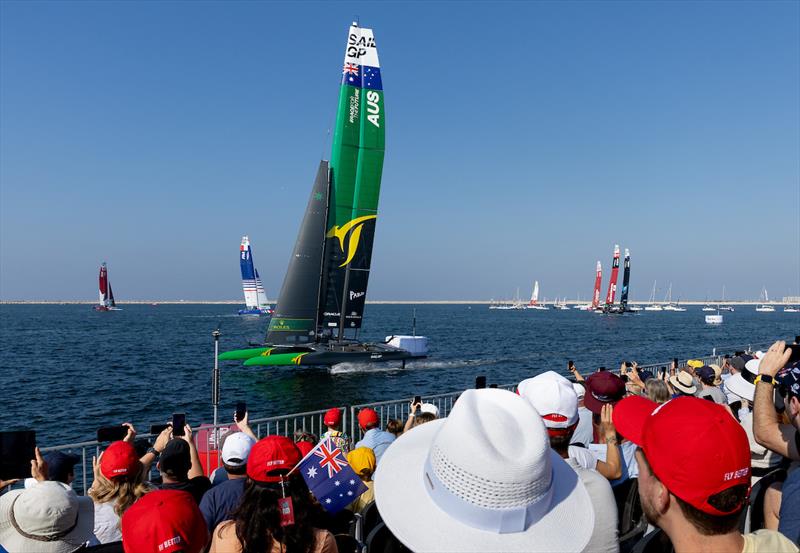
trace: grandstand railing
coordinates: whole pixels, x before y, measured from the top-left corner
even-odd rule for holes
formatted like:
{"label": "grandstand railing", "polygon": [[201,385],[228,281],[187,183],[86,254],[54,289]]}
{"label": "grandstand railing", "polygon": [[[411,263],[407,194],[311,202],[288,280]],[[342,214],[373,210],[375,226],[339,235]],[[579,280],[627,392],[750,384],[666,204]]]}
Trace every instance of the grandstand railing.
{"label": "grandstand railing", "polygon": [[[326,430],[323,419],[326,409],[250,420],[249,424],[259,438],[269,435],[281,435],[292,437],[297,430],[303,430],[318,436]],[[411,397],[340,407],[343,411],[342,429],[349,430],[351,438],[355,441],[362,435],[357,423],[358,410],[369,407],[377,411],[380,421],[380,426],[384,428],[389,419],[398,419],[403,423],[408,416]],[[73,487],[86,494],[93,480],[92,457],[98,457],[104,444],[96,441],[81,442],[41,448],[41,452],[62,451],[76,454],[81,458],[80,466],[76,471]],[[198,444],[198,450],[201,458],[205,455],[206,467],[220,466],[221,462],[211,450],[216,441],[233,426],[230,422],[215,425],[204,425],[193,430],[195,436],[201,435],[208,436],[209,444]],[[446,393],[422,396],[422,401],[433,404],[439,409],[439,418],[448,416],[454,404],[463,390]],[[673,362],[659,363],[639,366],[639,370],[649,370],[655,373],[664,369],[669,370]],[[706,364],[721,364],[722,358],[721,354],[694,358]],[[500,389],[514,390],[517,384],[493,385]],[[137,438],[155,439],[153,434],[137,434]],[[685,365],[685,361],[678,364]]]}

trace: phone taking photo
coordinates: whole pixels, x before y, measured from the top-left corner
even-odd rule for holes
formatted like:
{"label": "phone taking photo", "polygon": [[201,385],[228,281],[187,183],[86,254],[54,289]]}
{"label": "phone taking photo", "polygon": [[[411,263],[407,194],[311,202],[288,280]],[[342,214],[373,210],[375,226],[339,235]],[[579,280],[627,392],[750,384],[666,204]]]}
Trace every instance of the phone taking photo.
{"label": "phone taking photo", "polygon": [[475,388],[478,389],[486,388],[486,377],[484,376],[477,376],[475,382]]}
{"label": "phone taking photo", "polygon": [[155,425],[151,425],[150,428],[150,434],[154,435],[158,435],[159,434],[171,426],[168,424],[157,424]]}
{"label": "phone taking photo", "polygon": [[241,402],[237,402],[236,406],[235,415],[237,422],[242,421],[245,417],[247,413],[246,403],[242,401]]}
{"label": "phone taking photo", "polygon": [[173,429],[172,433],[173,437],[180,437],[184,436],[185,417],[185,413],[177,413],[173,414],[172,425]]}
{"label": "phone taking photo", "polygon": [[35,450],[36,444],[35,431],[29,430],[9,431],[0,432],[0,480],[23,479],[31,476],[31,460],[35,458]]}
{"label": "phone taking photo", "polygon": [[113,426],[108,426],[102,427],[97,430],[97,442],[110,442],[122,440],[127,436],[128,430],[127,426],[118,425]]}
{"label": "phone taking photo", "polygon": [[414,395],[413,403],[418,404],[422,403],[421,402],[421,397],[420,395],[416,395],[415,397]]}

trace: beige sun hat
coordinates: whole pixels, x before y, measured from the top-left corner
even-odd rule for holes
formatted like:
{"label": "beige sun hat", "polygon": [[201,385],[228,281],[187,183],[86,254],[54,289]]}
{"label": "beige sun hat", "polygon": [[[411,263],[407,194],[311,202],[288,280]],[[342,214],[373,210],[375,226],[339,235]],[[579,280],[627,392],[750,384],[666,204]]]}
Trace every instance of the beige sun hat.
{"label": "beige sun hat", "polygon": [[94,520],[94,505],[89,497],[78,497],[73,490],[66,485],[55,481],[43,481],[22,490],[11,490],[0,498],[0,545],[9,552],[26,551],[41,553],[68,553],[74,551],[88,541],[93,536]]}
{"label": "beige sun hat", "polygon": [[587,491],[574,470],[550,448],[545,426],[533,406],[519,395],[500,389],[466,390],[454,405],[448,418],[430,422],[400,436],[384,454],[377,468],[374,489],[378,508],[384,521],[394,535],[411,550],[419,552],[453,551],[483,553],[487,551],[522,552],[562,552],[583,550],[589,542],[594,526],[595,513]]}
{"label": "beige sun hat", "polygon": [[713,383],[715,386],[719,386],[722,382],[721,376],[722,372],[722,369],[719,365],[713,364],[708,365],[713,369],[715,374],[715,378]]}

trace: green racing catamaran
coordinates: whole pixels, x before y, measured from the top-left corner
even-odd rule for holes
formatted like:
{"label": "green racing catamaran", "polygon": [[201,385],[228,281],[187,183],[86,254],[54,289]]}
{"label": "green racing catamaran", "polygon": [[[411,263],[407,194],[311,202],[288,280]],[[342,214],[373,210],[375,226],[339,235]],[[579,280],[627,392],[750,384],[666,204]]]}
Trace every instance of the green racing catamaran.
{"label": "green racing catamaran", "polygon": [[219,356],[219,360],[244,360],[244,366],[329,365],[345,362],[372,362],[402,360],[424,356],[427,348],[425,337],[392,336],[384,343],[367,343],[358,341],[357,334],[362,324],[374,237],[385,146],[385,107],[379,60],[373,32],[354,23],[349,29],[330,161],[320,161],[304,217],[273,315],[269,323],[264,346],[225,352]]}

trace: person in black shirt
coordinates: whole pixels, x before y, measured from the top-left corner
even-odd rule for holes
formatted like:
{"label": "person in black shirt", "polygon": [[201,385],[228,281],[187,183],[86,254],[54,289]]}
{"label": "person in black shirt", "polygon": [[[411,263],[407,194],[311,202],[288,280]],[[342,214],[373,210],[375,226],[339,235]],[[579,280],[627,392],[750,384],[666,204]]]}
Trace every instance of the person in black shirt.
{"label": "person in black shirt", "polygon": [[161,453],[157,466],[163,481],[160,489],[171,489],[189,492],[195,500],[199,504],[203,496],[211,487],[211,481],[204,475],[196,447],[193,440],[191,428],[186,424],[184,436],[171,439],[166,445]]}

